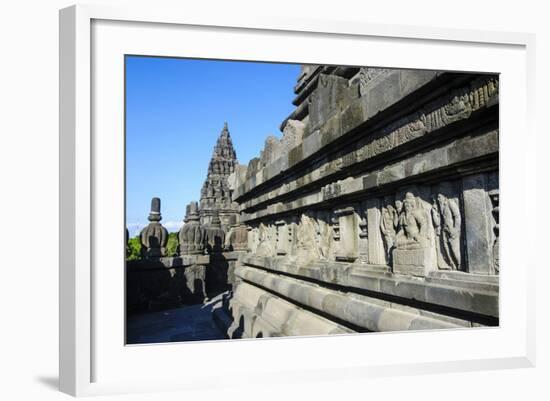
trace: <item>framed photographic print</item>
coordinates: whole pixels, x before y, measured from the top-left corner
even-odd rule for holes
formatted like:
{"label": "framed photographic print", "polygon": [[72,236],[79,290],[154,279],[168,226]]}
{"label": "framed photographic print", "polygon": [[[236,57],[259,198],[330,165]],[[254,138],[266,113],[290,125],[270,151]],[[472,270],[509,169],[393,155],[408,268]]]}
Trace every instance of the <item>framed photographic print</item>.
{"label": "framed photographic print", "polygon": [[[533,39],[530,35],[299,20],[226,18],[90,6],[76,6],[60,11],[61,243],[60,282],[60,390],[76,395],[192,388],[233,385],[243,375],[256,382],[306,380],[395,374],[531,366],[534,354],[530,244],[520,233],[532,230],[533,217],[524,188],[532,184],[532,135],[528,122],[531,111]],[[231,361],[231,371],[217,372],[207,369],[212,360]]]}

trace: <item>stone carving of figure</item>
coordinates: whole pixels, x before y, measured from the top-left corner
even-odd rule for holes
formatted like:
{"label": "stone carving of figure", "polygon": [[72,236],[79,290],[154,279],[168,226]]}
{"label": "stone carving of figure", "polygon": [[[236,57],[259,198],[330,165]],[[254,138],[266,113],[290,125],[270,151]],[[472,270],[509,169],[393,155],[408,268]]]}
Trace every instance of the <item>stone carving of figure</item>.
{"label": "stone carving of figure", "polygon": [[185,219],[185,223],[180,230],[178,234],[179,246],[179,255],[194,254],[200,254],[204,253],[205,231],[199,222],[200,218],[198,212],[198,207],[197,202],[191,202],[187,207],[187,211]]}
{"label": "stone carving of figure", "polygon": [[410,192],[406,193],[406,194],[402,204],[402,210],[398,218],[398,230],[396,236],[396,248],[401,249],[419,249],[429,247],[428,221],[425,212],[416,206],[416,200],[414,195]]}
{"label": "stone carving of figure", "polygon": [[161,225],[160,221],[162,218],[160,211],[160,198],[153,198],[151,202],[151,210],[148,219],[151,222],[140,232],[141,252],[142,258],[153,258],[166,256],[166,248],[168,237],[168,231]]}
{"label": "stone carving of figure", "polygon": [[329,257],[330,244],[332,239],[332,230],[330,224],[324,219],[320,216],[316,222],[316,235],[319,257],[324,260],[328,259]]}
{"label": "stone carving of figure", "polygon": [[460,211],[456,202],[452,199],[448,198],[440,192],[434,200],[432,208],[432,216],[436,237],[436,247],[438,251],[438,268],[443,269],[457,270],[460,269],[461,258],[460,247],[461,219]]}
{"label": "stone carving of figure", "polygon": [[393,216],[393,222],[394,230],[396,233],[399,227],[399,218],[402,212],[403,204],[401,200],[396,200],[395,203],[395,212]]}
{"label": "stone carving of figure", "polygon": [[302,265],[320,257],[316,237],[317,235],[315,225],[313,219],[305,214],[301,214],[300,222],[297,226],[296,231],[296,249],[297,263]]}
{"label": "stone carving of figure", "polygon": [[387,260],[391,265],[391,257],[392,251],[394,247],[396,238],[396,221],[398,221],[398,213],[396,209],[390,203],[386,203],[386,205],[381,209],[380,229],[383,236],[386,255]]}
{"label": "stone carving of figure", "polygon": [[258,239],[259,241],[256,253],[259,256],[275,256],[275,251],[273,246],[274,238],[270,229],[264,223],[260,223],[258,231]]}
{"label": "stone carving of figure", "polygon": [[257,227],[253,227],[247,226],[248,235],[247,236],[248,241],[247,248],[247,252],[249,252],[256,253],[257,247],[258,249],[259,237],[259,228]]}

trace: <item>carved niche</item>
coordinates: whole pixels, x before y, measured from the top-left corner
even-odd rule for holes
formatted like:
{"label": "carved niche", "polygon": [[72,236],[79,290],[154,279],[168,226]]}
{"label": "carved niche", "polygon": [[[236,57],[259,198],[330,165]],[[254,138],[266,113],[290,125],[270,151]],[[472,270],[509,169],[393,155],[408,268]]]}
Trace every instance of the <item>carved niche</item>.
{"label": "carved niche", "polygon": [[335,255],[336,260],[341,261],[354,262],[358,256],[359,225],[358,216],[354,207],[352,206],[348,206],[334,211],[336,219],[338,220],[338,232],[339,246]]}

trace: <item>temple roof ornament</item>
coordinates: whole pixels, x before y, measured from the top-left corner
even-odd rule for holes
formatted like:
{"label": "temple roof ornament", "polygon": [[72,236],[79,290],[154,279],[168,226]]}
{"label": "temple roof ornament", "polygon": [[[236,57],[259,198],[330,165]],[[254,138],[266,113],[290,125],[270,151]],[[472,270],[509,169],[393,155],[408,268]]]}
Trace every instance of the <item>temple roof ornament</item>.
{"label": "temple roof ornament", "polygon": [[162,218],[160,210],[161,210],[161,203],[160,198],[154,197],[151,201],[151,209],[148,218],[150,222],[140,233],[141,251],[142,258],[154,258],[166,256],[166,248],[168,237],[168,232],[166,228],[162,226],[160,222]]}

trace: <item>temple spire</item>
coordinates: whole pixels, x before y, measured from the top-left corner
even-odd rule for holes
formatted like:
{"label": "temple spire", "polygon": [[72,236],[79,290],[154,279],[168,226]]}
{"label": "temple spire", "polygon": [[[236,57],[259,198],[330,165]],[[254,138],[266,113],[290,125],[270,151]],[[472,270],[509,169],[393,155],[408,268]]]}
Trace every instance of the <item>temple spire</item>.
{"label": "temple spire", "polygon": [[232,203],[227,179],[230,174],[234,172],[235,167],[238,163],[236,153],[233,146],[228,127],[228,123],[225,121],[223,127],[217,139],[208,168],[207,176],[202,188],[201,193],[200,206],[201,224],[207,225],[211,224],[214,216],[218,214],[224,227],[226,225],[230,215],[238,212]]}

